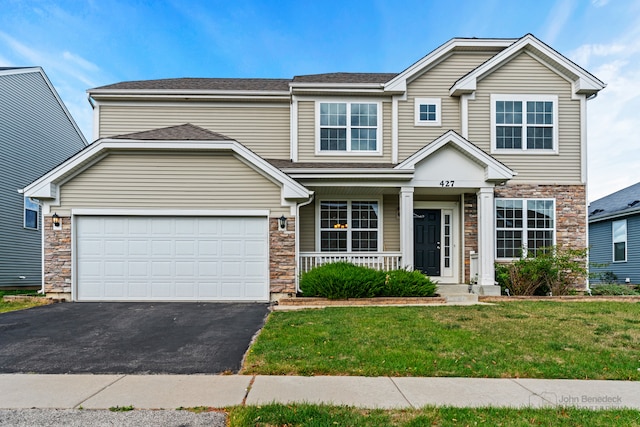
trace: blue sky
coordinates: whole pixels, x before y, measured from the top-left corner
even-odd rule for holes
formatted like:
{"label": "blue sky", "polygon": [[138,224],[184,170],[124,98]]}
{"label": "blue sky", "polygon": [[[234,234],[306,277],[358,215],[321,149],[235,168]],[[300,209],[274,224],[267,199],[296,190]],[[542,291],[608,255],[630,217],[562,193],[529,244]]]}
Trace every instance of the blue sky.
{"label": "blue sky", "polygon": [[588,102],[589,172],[589,199],[593,200],[640,181],[640,113],[640,0],[472,0],[308,1],[72,0],[3,0],[0,15],[0,66],[42,66],[84,133],[91,137],[92,115],[85,91],[90,88],[122,81],[177,77],[291,77],[295,75],[340,71],[363,72],[399,72],[453,37],[517,37],[532,33],[606,82],[608,86],[596,99]]}

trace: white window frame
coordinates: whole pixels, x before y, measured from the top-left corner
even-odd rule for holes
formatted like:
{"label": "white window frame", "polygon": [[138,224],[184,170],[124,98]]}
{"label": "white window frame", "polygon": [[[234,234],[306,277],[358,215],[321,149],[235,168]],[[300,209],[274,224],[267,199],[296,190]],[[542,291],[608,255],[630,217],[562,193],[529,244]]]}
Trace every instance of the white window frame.
{"label": "white window frame", "polygon": [[[620,220],[612,221],[611,225],[612,235],[612,262],[616,263],[620,263],[627,262],[628,235],[627,220],[625,219]],[[625,245],[624,256],[624,260],[615,260],[615,247],[616,243],[624,243]],[[615,233],[615,224],[624,224],[624,239],[616,240]]]}
{"label": "white window frame", "polygon": [[[40,228],[41,216],[41,212],[39,203],[35,202],[31,199],[25,195],[23,202],[23,228],[30,230],[39,230]],[[36,212],[36,226],[35,228],[27,226],[27,210]],[[35,210],[31,207],[28,208],[26,204],[31,203],[37,206]]]}
{"label": "white window frame", "polygon": [[[349,198],[337,196],[338,197],[326,197],[319,200],[316,204],[316,251],[329,254],[353,253],[372,254],[381,252],[383,241],[383,208],[382,199],[374,197],[366,198]],[[330,201],[347,202],[347,208],[347,251],[322,251],[321,244],[321,232],[328,230],[321,227],[321,206],[323,202],[328,202]],[[378,227],[375,229],[378,233],[377,240],[377,251],[353,251],[352,246],[352,231],[354,230],[351,225],[352,217],[352,202],[376,202],[378,205]],[[374,229],[355,229],[356,231],[369,230],[373,231]]]}
{"label": "white window frame", "polygon": [[552,246],[556,246],[557,230],[557,220],[556,216],[557,203],[555,198],[494,198],[494,212],[496,222],[497,220],[497,205],[498,201],[522,201],[523,216],[522,220],[523,226],[520,228],[498,228],[496,223],[494,223],[494,228],[495,234],[494,238],[495,250],[495,258],[498,260],[515,260],[520,258],[514,257],[498,257],[498,240],[497,231],[522,231],[522,252],[521,256],[526,256],[528,247],[528,214],[527,203],[530,201],[553,201],[553,214],[552,218],[553,224],[553,229],[541,229],[544,230],[552,230],[553,234],[552,241]]}
{"label": "white window frame", "polygon": [[[328,99],[315,101],[315,154],[321,156],[378,156],[382,155],[383,135],[383,129],[382,125],[383,119],[382,101],[367,99]],[[320,126],[320,104],[335,104],[337,103],[346,104],[346,113],[347,117],[346,124],[346,150],[321,150],[321,127],[343,128],[340,126]],[[377,104],[377,118],[375,127],[362,127],[365,128],[376,129],[376,150],[351,150],[351,108],[352,104]]]}
{"label": "white window frame", "polygon": [[[414,103],[414,116],[415,126],[441,126],[441,98],[415,98]],[[420,107],[423,105],[435,105],[435,113],[436,117],[435,120],[420,120]]]}
{"label": "white window frame", "polygon": [[[490,98],[491,132],[491,152],[501,154],[557,154],[559,151],[559,145],[558,130],[559,126],[558,119],[558,95],[552,95],[516,94],[491,94]],[[496,115],[496,101],[515,101],[522,102],[523,108],[523,118],[521,126],[522,128],[522,148],[518,149],[507,149],[497,148]],[[553,106],[552,127],[552,149],[527,149],[527,126],[528,128],[526,105],[527,101],[538,102],[551,102]],[[515,127],[518,125],[508,125],[507,126]]]}

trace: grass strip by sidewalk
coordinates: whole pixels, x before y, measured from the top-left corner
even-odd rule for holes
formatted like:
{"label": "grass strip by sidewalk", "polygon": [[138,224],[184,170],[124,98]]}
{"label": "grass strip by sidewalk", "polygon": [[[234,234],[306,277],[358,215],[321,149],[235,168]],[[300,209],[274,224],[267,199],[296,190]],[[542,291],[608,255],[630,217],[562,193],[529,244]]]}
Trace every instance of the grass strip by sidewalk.
{"label": "grass strip by sidewalk", "polygon": [[244,374],[291,375],[433,376],[462,377],[640,380],[640,303],[595,302],[583,303],[537,302],[510,302],[493,305],[426,307],[364,307],[334,308],[272,313],[263,329],[247,356],[243,370]]}
{"label": "grass strip by sidewalk", "polygon": [[302,427],[321,426],[358,426],[371,427],[394,426],[412,427],[423,426],[464,426],[475,425],[498,426],[587,426],[591,427],[630,426],[640,426],[640,411],[619,409],[595,411],[587,409],[565,408],[518,409],[502,408],[472,408],[430,407],[414,410],[367,410],[341,406],[307,405],[284,405],[273,404],[261,406],[234,407],[229,410],[229,427],[296,426]]}

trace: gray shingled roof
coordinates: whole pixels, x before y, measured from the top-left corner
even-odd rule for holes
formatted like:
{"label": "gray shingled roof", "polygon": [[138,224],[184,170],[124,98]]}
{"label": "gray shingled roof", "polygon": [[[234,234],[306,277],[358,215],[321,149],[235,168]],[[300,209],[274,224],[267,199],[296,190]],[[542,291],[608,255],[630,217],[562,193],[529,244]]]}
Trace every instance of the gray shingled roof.
{"label": "gray shingled roof", "polygon": [[329,163],[299,162],[292,162],[289,160],[265,159],[274,166],[280,169],[391,169],[397,165],[390,163],[345,163],[335,162]]}
{"label": "gray shingled roof", "polygon": [[331,73],[307,75],[295,76],[293,80],[294,83],[298,83],[302,82],[307,83],[374,83],[382,84],[388,82],[398,75],[397,73],[347,73],[341,72],[339,73]]}
{"label": "gray shingled roof", "polygon": [[640,212],[640,182],[637,183],[595,201],[590,204],[588,209],[589,215],[589,221],[593,221],[603,217],[607,217],[616,214],[632,213],[637,211]]}
{"label": "gray shingled roof", "polygon": [[183,140],[188,141],[192,140],[203,141],[213,140],[217,141],[224,140],[233,140],[233,139],[221,134],[207,130],[197,126],[187,123],[187,124],[133,133],[114,136],[111,138],[118,139],[147,140]]}
{"label": "gray shingled roof", "polygon": [[242,78],[172,78],[166,79],[131,81],[122,82],[95,88],[90,90],[100,90],[104,89],[115,90],[198,90],[206,91],[210,90],[229,91],[289,91],[289,85],[290,79]]}

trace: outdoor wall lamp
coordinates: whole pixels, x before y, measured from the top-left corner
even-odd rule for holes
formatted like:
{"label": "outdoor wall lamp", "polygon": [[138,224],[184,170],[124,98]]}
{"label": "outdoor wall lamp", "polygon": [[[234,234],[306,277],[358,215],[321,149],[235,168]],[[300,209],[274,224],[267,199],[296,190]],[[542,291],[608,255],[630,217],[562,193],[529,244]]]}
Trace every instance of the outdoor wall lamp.
{"label": "outdoor wall lamp", "polygon": [[56,214],[58,213],[54,213],[52,217],[52,222],[54,230],[55,229],[60,229],[61,227],[61,218]]}
{"label": "outdoor wall lamp", "polygon": [[279,227],[281,230],[285,230],[286,229],[287,219],[283,214],[278,220],[279,222]]}

